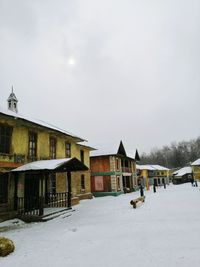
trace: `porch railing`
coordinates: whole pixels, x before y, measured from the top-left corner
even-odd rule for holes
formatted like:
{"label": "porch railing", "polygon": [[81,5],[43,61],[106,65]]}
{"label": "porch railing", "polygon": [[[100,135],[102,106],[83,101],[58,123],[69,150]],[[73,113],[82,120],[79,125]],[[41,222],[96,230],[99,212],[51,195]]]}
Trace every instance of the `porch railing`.
{"label": "porch railing", "polygon": [[43,197],[24,197],[18,197],[17,206],[17,210],[19,215],[42,215],[43,211],[42,212],[43,202],[44,202]]}
{"label": "porch railing", "polygon": [[44,208],[47,207],[67,207],[68,205],[68,193],[66,192],[62,193],[46,193],[45,197],[18,197],[17,200],[17,210],[19,215],[39,216],[43,215]]}
{"label": "porch railing", "polygon": [[62,192],[64,193],[46,193],[45,198],[45,205],[49,207],[67,207],[68,199],[67,201],[68,197],[68,193],[66,192]]}

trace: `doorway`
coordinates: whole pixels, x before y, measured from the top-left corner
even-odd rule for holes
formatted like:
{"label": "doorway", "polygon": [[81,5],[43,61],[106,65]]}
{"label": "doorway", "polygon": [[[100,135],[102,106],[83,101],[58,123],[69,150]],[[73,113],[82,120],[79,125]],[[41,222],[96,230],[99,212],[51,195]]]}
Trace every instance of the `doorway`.
{"label": "doorway", "polygon": [[38,175],[34,174],[26,174],[25,177],[24,197],[24,205],[25,211],[29,211],[37,209],[39,209],[39,179]]}

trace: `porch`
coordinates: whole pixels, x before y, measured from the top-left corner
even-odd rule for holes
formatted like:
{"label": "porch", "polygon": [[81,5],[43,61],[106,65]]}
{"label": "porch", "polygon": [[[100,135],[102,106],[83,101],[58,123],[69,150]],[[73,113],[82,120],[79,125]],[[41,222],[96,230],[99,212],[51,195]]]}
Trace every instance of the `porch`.
{"label": "porch", "polygon": [[[71,172],[88,170],[88,167],[83,164],[82,162],[75,158],[70,159],[50,160],[46,160],[38,161],[26,164],[18,168],[11,171],[15,177],[15,187],[14,208],[17,212],[19,218],[21,218],[26,221],[35,221],[42,220],[51,213],[52,215],[61,211],[71,210],[71,204],[72,200],[71,195]],[[50,180],[58,173],[63,173],[66,178],[66,185],[68,186],[62,189],[67,189],[67,191],[61,192],[57,192],[56,184],[54,180]],[[49,182],[54,183],[54,187],[49,187]]]}
{"label": "porch", "polygon": [[40,216],[45,215],[50,212],[56,208],[60,208],[62,209],[67,207],[70,208],[68,205],[68,192],[64,192],[66,193],[46,193],[44,198],[43,196],[37,197],[30,197],[32,196],[26,197],[17,197],[17,211],[19,216],[22,215],[29,215],[31,216],[36,215]]}

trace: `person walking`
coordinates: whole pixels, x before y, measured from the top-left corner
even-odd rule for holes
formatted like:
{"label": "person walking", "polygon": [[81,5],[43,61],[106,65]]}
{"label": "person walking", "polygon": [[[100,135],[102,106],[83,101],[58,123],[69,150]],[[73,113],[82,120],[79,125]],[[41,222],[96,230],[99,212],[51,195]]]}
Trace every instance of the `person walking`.
{"label": "person walking", "polygon": [[143,197],[144,195],[144,190],[142,184],[140,186],[140,196]]}

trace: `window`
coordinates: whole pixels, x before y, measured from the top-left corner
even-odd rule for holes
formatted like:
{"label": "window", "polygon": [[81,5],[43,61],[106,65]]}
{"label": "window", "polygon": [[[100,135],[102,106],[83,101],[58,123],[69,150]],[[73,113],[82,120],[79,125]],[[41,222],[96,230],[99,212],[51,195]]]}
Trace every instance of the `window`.
{"label": "window", "polygon": [[56,159],[56,138],[52,137],[50,139],[50,158],[52,159]]}
{"label": "window", "polygon": [[6,174],[0,174],[0,204],[2,204],[7,203],[8,199],[8,175]]}
{"label": "window", "polygon": [[29,159],[34,160],[32,161],[36,160],[37,156],[37,134],[33,132],[29,132],[29,151],[28,156],[29,154]]}
{"label": "window", "polygon": [[49,186],[49,193],[54,194],[56,193],[56,174],[50,174],[49,177],[49,183],[50,181]]}
{"label": "window", "polygon": [[116,158],[116,169],[119,170],[119,160],[120,159]]}
{"label": "window", "polygon": [[120,185],[120,178],[121,177],[117,176],[117,190],[120,191],[121,190]]}
{"label": "window", "polygon": [[80,158],[82,163],[84,163],[84,151],[82,149],[80,152]]}
{"label": "window", "polygon": [[65,144],[66,158],[70,158],[71,156],[71,144],[66,142]]}
{"label": "window", "polygon": [[11,141],[12,131],[12,127],[5,125],[0,125],[0,153],[2,153],[9,154],[10,152]]}
{"label": "window", "polygon": [[84,190],[85,188],[85,176],[83,175],[81,175],[81,190]]}

